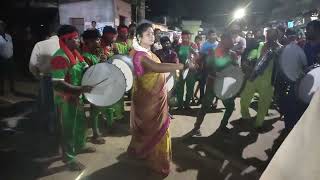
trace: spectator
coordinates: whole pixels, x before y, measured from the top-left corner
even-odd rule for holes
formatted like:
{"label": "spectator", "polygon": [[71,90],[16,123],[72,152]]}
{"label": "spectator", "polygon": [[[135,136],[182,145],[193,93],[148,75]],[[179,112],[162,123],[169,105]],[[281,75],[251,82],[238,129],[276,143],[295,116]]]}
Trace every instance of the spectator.
{"label": "spectator", "polygon": [[44,124],[48,129],[50,133],[54,133],[54,123],[55,125],[54,118],[55,118],[54,114],[53,89],[50,72],[51,60],[55,52],[60,48],[59,43],[59,38],[55,35],[56,34],[52,32],[48,34],[52,35],[49,39],[42,41],[38,42],[34,47],[30,58],[29,67],[30,72],[38,79],[40,80],[39,99],[39,112],[44,113],[39,117],[46,117],[42,119],[48,120]]}
{"label": "spectator", "polygon": [[154,32],[155,40],[154,44],[152,48],[152,51],[155,52],[161,49],[162,49],[161,43],[160,42],[161,34],[161,30],[159,29],[155,29]]}
{"label": "spectator", "polygon": [[241,56],[246,48],[246,39],[240,36],[241,32],[240,30],[232,30],[232,34],[234,43],[234,46],[232,50],[236,52],[238,59],[238,64],[241,65]]}
{"label": "spectator", "polygon": [[319,63],[320,61],[320,22],[319,20],[315,20],[313,21],[312,21],[307,24],[306,31],[307,44],[306,44],[304,49],[307,57],[309,67],[310,66],[316,63]]}

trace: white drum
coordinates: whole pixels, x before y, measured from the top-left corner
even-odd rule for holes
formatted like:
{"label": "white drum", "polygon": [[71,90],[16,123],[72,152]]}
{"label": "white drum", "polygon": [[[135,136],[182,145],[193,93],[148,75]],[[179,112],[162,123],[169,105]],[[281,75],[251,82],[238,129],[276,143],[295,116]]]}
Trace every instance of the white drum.
{"label": "white drum", "polygon": [[92,86],[94,87],[90,93],[84,93],[87,100],[91,103],[96,106],[103,107],[112,105],[119,101],[123,96],[125,92],[126,88],[126,81],[124,76],[120,69],[114,65],[107,63],[100,63],[90,67],[85,73],[82,79],[82,86]]}
{"label": "white drum", "polygon": [[283,50],[278,63],[279,63],[280,72],[286,79],[287,80],[291,82],[295,82],[304,75],[304,69],[307,64],[308,64],[306,56],[304,55],[304,51],[298,45],[294,44],[289,44]]}
{"label": "white drum", "polygon": [[224,100],[236,97],[240,92],[243,86],[244,82],[244,74],[240,68],[236,66],[230,65],[229,66],[218,72],[216,78],[215,76],[214,85],[214,90],[215,94],[219,99]]}
{"label": "white drum", "polygon": [[311,67],[310,67],[308,72],[304,77],[297,81],[296,88],[296,94],[301,101],[307,104],[309,104],[315,92],[319,90],[320,88],[320,67],[318,66],[313,66]]}
{"label": "white drum", "polygon": [[134,68],[132,58],[128,57],[130,56],[118,55],[114,55],[116,56],[113,56],[107,61],[113,64],[119,68],[123,73],[126,79],[126,91],[128,91],[132,88],[133,84],[134,75],[133,72]]}
{"label": "white drum", "polygon": [[133,71],[134,67],[133,65],[133,61],[131,57],[123,55],[117,55],[113,56],[107,61],[112,62],[115,60],[120,60],[124,62],[129,66],[132,71]]}
{"label": "white drum", "polygon": [[112,62],[112,64],[116,66],[121,70],[124,75],[126,82],[126,91],[128,91],[132,88],[133,84],[133,75],[132,71],[128,65],[123,61],[118,59],[114,59]]}

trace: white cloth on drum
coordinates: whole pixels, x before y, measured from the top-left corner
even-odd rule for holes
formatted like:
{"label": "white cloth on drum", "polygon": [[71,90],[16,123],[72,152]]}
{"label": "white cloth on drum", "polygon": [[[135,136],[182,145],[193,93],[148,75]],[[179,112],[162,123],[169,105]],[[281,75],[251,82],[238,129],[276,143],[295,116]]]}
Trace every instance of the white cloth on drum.
{"label": "white cloth on drum", "polygon": [[318,142],[318,138],[320,135],[319,126],[320,128],[320,123],[319,119],[317,115],[319,111],[320,107],[320,91],[317,91],[312,100],[308,108],[304,114],[291,132],[282,144],[271,161],[261,177],[260,180],[320,180],[320,166],[318,165],[320,161],[320,145]]}

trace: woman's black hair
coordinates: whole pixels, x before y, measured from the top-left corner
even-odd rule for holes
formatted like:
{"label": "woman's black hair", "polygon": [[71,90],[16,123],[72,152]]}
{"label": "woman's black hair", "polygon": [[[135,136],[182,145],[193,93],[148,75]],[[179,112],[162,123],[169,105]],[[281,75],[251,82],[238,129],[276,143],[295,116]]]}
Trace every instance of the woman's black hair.
{"label": "woman's black hair", "polygon": [[148,28],[152,28],[153,27],[152,24],[148,23],[142,23],[144,24],[140,24],[137,28],[136,31],[136,35],[138,39],[142,37],[142,34],[146,31],[147,31]]}
{"label": "woman's black hair", "polygon": [[59,29],[58,30],[57,34],[59,37],[64,35],[67,34],[75,32],[78,32],[77,28],[75,26],[69,25],[61,25]]}

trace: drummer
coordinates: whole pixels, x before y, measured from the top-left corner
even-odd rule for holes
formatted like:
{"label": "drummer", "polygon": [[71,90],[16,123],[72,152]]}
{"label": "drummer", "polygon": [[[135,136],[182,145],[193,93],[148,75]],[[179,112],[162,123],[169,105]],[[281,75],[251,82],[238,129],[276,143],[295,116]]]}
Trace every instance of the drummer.
{"label": "drummer", "polygon": [[[205,94],[202,103],[201,108],[197,117],[196,123],[194,124],[194,128],[191,132],[192,135],[201,135],[200,128],[205,116],[207,111],[210,107],[212,102],[215,97],[214,90],[213,91],[215,77],[218,75],[220,70],[225,68],[231,65],[237,65],[237,56],[235,52],[231,51],[233,45],[232,34],[226,33],[221,36],[221,41],[216,49],[211,51],[208,55],[206,62],[206,68],[209,75],[208,75]],[[229,118],[230,118],[235,107],[234,98],[229,99],[222,101],[226,109],[222,120],[219,128],[223,131],[228,132],[229,129],[226,127],[228,123]]]}
{"label": "drummer", "polygon": [[[251,103],[253,97],[256,92],[259,94],[259,98],[257,114],[256,122],[253,126],[259,130],[263,125],[264,119],[267,113],[272,101],[274,90],[272,83],[272,75],[274,63],[274,59],[272,59],[266,68],[255,80],[251,81],[247,81],[244,89],[241,94],[240,105],[241,103],[241,114],[243,119],[250,119],[249,107]],[[278,31],[275,29],[269,29],[267,32],[266,43],[262,46],[261,50],[257,55],[258,60],[262,60],[259,58],[265,55],[269,49],[275,49],[281,46],[278,41]]]}
{"label": "drummer", "polygon": [[128,27],[124,25],[119,25],[117,29],[118,35],[117,39],[115,43],[116,51],[117,49],[117,54],[124,55],[128,55],[132,48],[131,44],[128,42],[129,34],[129,29]]}
{"label": "drummer", "polygon": [[117,37],[117,33],[116,29],[111,26],[105,26],[103,30],[103,33],[101,41],[101,48],[103,48],[104,53],[108,59],[113,56],[113,55],[118,54],[116,47],[114,43],[116,41]]}
{"label": "drummer", "polygon": [[[275,89],[277,90],[276,94],[279,94],[279,107],[281,112],[284,116],[285,128],[286,133],[289,133],[293,128],[304,112],[306,108],[304,104],[299,101],[295,93],[295,82],[291,82],[287,81],[281,76],[277,78],[279,82],[277,83],[279,88]],[[293,30],[289,29],[285,32],[289,42],[289,43],[284,49],[280,57],[280,61],[284,61],[287,59],[289,59],[291,63],[296,63],[302,68],[297,71],[297,69],[293,69],[291,73],[297,74],[297,76],[302,75],[304,71],[307,67],[307,59],[305,54],[302,48],[298,44],[298,32]],[[286,74],[285,72],[281,74]]]}
{"label": "drummer", "polygon": [[55,104],[57,105],[62,129],[62,138],[63,160],[72,171],[84,170],[85,166],[75,159],[76,154],[83,153],[95,152],[94,148],[85,146],[86,142],[86,132],[85,115],[83,109],[83,102],[81,96],[82,93],[91,91],[92,87],[85,86],[81,86],[81,81],[84,70],[88,66],[81,55],[76,49],[80,47],[80,42],[78,32],[74,26],[68,25],[62,25],[58,31],[58,33],[60,48],[54,55],[51,61],[52,77],[54,82],[55,96]]}
{"label": "drummer", "polygon": [[[98,56],[97,51],[100,47],[100,34],[98,31],[94,30],[88,30],[84,32],[82,36],[85,44],[84,43],[85,47],[83,54],[83,56],[85,60],[89,66],[95,65],[101,62],[101,60]],[[111,127],[113,124],[113,114],[114,108],[110,107],[98,107],[91,105],[90,106],[90,119],[89,119],[93,132],[92,143],[97,144],[105,144],[105,140],[101,137],[100,136],[98,129],[99,129],[98,124],[99,119],[101,113],[107,121],[108,127]]]}
{"label": "drummer", "polygon": [[[188,110],[190,110],[190,102],[193,96],[194,92],[194,88],[196,81],[196,73],[194,72],[189,72],[185,80],[183,78],[180,74],[179,79],[177,83],[177,88],[176,86],[177,92],[178,108],[179,110],[183,109],[183,107]],[[186,63],[187,59],[191,60],[199,58],[198,57],[198,48],[196,44],[191,42],[191,33],[188,31],[183,31],[182,34],[182,42],[177,48],[177,53],[179,57],[179,59],[181,63]],[[186,97],[184,102],[184,97],[185,83],[187,88],[186,91]]]}
{"label": "drummer", "polygon": [[[128,55],[132,48],[130,43],[128,41],[129,33],[129,29],[128,27],[124,25],[120,25],[117,29],[118,35],[116,42],[114,44],[115,48],[114,52],[116,53],[114,54],[124,55]],[[114,105],[113,106],[115,110],[114,117],[115,119],[120,120],[124,118],[124,98],[123,98],[120,100]]]}

